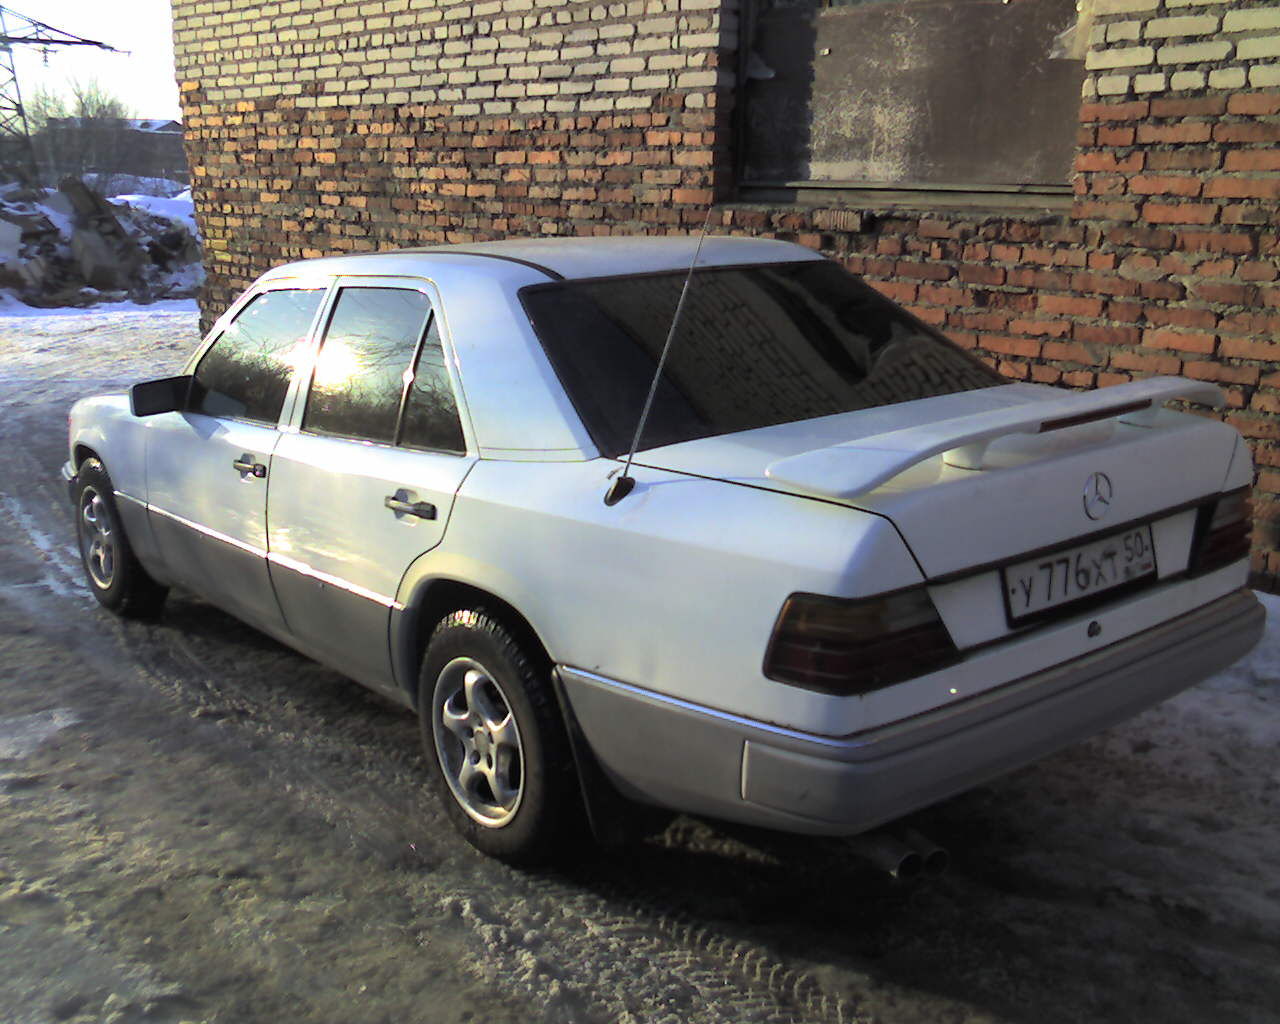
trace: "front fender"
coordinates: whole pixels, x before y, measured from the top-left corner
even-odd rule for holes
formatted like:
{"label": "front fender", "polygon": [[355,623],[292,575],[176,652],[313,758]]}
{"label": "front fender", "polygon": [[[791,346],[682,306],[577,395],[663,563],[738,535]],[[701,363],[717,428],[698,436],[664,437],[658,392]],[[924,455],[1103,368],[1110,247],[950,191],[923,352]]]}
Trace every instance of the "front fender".
{"label": "front fender", "polygon": [[127,395],[105,395],[80,400],[73,405],[69,415],[68,437],[71,469],[77,473],[88,452],[94,453],[102,463],[110,476],[122,522],[134,552],[150,574],[160,581],[167,578],[147,513],[146,448],[146,424],[131,414]]}
{"label": "front fender", "polygon": [[87,449],[94,452],[107,469],[116,491],[145,502],[146,498],[145,467],[145,437],[142,424],[131,414],[126,395],[104,395],[80,400],[73,405],[69,417],[69,452],[73,467],[78,470]]}

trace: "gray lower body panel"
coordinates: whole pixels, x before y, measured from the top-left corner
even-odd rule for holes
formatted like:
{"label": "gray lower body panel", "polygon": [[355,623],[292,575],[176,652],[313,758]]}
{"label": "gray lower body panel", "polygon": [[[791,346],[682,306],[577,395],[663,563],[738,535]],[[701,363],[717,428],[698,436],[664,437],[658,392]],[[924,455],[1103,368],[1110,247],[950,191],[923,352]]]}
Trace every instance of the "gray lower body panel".
{"label": "gray lower body panel", "polygon": [[853,835],[1013,770],[1142,711],[1231,664],[1255,645],[1265,626],[1265,612],[1251,592],[1244,589],[1186,615],[1082,657],[958,703],[847,738],[812,736],[708,709],[563,666],[559,668],[574,712],[601,765],[624,794],[671,808],[795,832]]}
{"label": "gray lower body panel", "polygon": [[403,700],[404,696],[393,677],[387,640],[391,610],[385,605],[277,563],[271,563],[270,576],[289,630],[296,638],[292,644],[315,659],[387,696]]}

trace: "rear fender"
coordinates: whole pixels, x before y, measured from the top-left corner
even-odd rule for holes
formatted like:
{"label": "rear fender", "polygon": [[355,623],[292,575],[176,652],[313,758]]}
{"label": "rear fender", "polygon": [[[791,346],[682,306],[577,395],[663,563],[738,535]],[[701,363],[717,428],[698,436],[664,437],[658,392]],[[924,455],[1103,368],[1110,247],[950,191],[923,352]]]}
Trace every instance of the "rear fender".
{"label": "rear fender", "polygon": [[[603,845],[618,845],[627,841],[650,817],[641,813],[610,783],[576,718],[556,666],[535,626],[510,602],[499,595],[492,585],[502,586],[502,572],[495,567],[469,560],[452,559],[456,562],[468,561],[469,580],[439,575],[439,562],[436,552],[428,552],[411,566],[406,578],[415,577],[412,583],[402,584],[398,606],[392,616],[390,639],[394,672],[408,705],[417,706],[418,676],[424,649],[436,622],[463,604],[482,604],[500,617],[543,660],[570,742],[583,805],[594,837]],[[481,577],[491,582],[486,588],[470,581]],[[416,575],[414,567],[420,567],[430,574]],[[455,573],[461,571],[462,565],[451,566]]]}
{"label": "rear fender", "polygon": [[418,677],[423,650],[436,622],[455,607],[440,599],[440,590],[471,592],[465,603],[487,603],[503,616],[514,629],[547,660],[548,666],[554,663],[544,636],[509,596],[519,589],[512,578],[499,567],[445,551],[437,546],[411,563],[400,584],[390,622],[389,642],[395,680],[412,705],[416,706]]}

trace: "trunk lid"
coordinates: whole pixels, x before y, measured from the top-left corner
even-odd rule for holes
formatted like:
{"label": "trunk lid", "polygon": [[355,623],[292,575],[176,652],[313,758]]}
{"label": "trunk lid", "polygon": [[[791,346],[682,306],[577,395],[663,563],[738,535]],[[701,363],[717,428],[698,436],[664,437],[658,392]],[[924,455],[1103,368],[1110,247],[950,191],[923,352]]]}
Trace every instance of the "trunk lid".
{"label": "trunk lid", "polygon": [[[885,516],[895,524],[928,578],[937,579],[1140,521],[1221,491],[1237,439],[1234,429],[1217,421],[1161,409],[1165,399],[1179,398],[1221,405],[1221,392],[1212,385],[1175,378],[1154,378],[1082,394],[1027,383],[1006,385],[687,442],[647,451],[636,458],[642,464],[845,504]],[[1095,488],[1095,474],[1105,474],[1111,492],[1106,506],[1086,511],[1085,490]]]}

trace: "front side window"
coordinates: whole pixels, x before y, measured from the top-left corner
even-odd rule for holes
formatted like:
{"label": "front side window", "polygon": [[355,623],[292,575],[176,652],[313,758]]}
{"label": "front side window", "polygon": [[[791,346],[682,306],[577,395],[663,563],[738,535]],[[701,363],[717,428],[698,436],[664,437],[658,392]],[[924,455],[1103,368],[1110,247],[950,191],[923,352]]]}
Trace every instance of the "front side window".
{"label": "front side window", "polygon": [[274,424],[278,421],[292,373],[305,352],[310,327],[324,295],[324,289],[279,289],[262,293],[251,300],[205,353],[196,369],[187,409],[204,414]]}
{"label": "front side window", "polygon": [[[639,448],[645,448],[1007,383],[1005,379],[829,260],[778,264],[709,269],[695,273]],[[538,285],[522,289],[521,298],[552,365],[602,454],[615,456],[628,450],[684,283],[685,271]]]}
{"label": "front side window", "polygon": [[349,287],[340,292],[319,353],[302,425],[307,431],[385,443],[394,442],[401,404],[411,380],[413,360],[431,312],[430,299],[419,291],[399,288]]}

